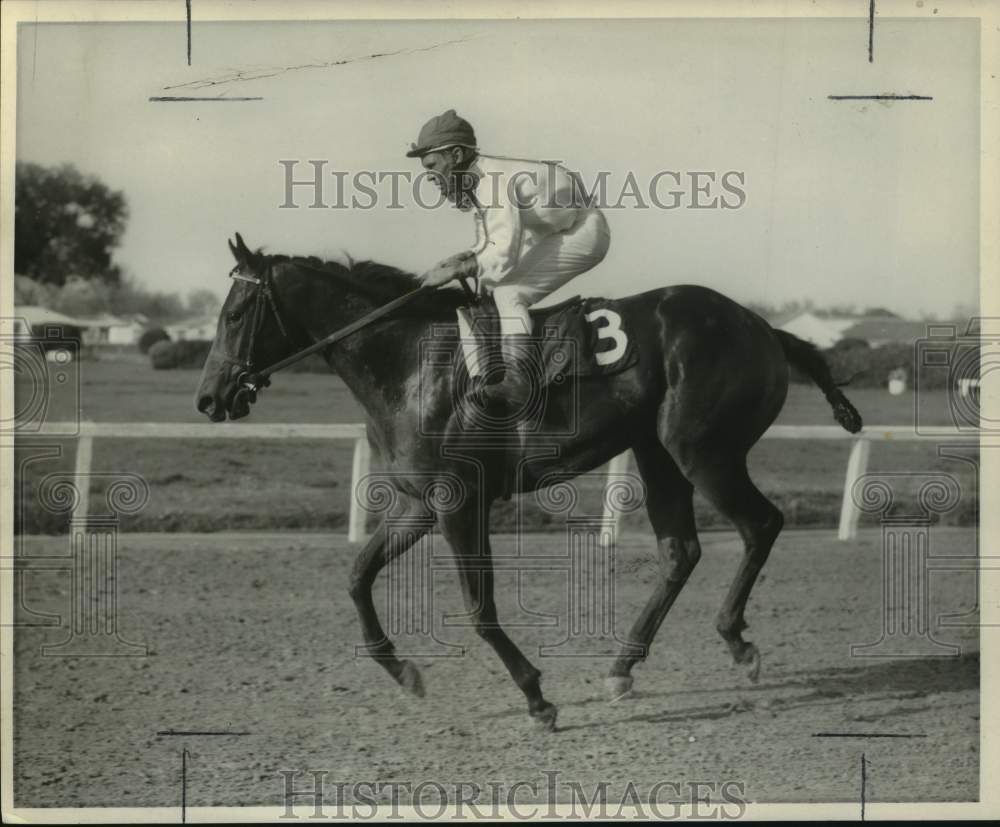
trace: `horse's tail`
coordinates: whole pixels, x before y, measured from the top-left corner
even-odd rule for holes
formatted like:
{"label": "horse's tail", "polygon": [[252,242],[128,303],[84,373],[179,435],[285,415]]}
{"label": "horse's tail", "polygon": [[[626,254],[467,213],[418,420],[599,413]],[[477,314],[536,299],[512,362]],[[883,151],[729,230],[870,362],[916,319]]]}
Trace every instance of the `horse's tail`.
{"label": "horse's tail", "polygon": [[863,426],[861,415],[834,382],[828,364],[816,346],[783,330],[774,330],[776,335],[790,364],[796,367],[810,377],[815,384],[821,389],[833,409],[834,417],[843,428],[852,433],[858,433]]}

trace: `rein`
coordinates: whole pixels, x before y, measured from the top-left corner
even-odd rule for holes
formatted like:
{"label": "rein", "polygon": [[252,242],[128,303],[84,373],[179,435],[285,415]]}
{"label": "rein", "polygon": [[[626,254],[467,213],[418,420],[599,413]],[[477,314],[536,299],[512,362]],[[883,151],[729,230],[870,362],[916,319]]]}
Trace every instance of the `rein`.
{"label": "rein", "polygon": [[[269,385],[271,376],[295,363],[344,339],[401,307],[420,296],[437,290],[437,287],[421,286],[375,309],[364,316],[285,358],[260,371],[253,371],[252,355],[256,334],[262,325],[265,308],[269,307],[284,337],[290,338],[274,298],[272,269],[270,265],[262,278],[256,278],[238,273],[236,267],[230,274],[231,278],[247,282],[256,285],[256,293],[251,331],[247,341],[246,356],[235,358],[224,355],[225,360],[240,367],[244,371],[238,376],[239,391],[255,397],[258,390]],[[475,286],[471,288],[466,279],[457,278],[469,303],[474,304],[478,302],[478,278],[474,277]]]}
{"label": "rein", "polygon": [[308,356],[342,340],[409,302],[418,296],[436,289],[432,287],[420,287],[405,294],[374,310],[357,320],[319,340],[313,344],[256,373],[249,373],[243,377],[242,388],[252,393],[267,385],[272,374],[284,369]]}
{"label": "rein", "polygon": [[262,313],[265,306],[269,306],[284,336],[288,338],[287,330],[275,303],[271,286],[271,272],[270,267],[263,279],[257,279],[233,273],[231,277],[257,285],[257,295],[254,305],[254,316],[250,336],[247,341],[246,358],[226,359],[244,369],[238,380],[241,391],[251,394],[268,385],[271,375],[295,363],[344,339],[418,297],[435,289],[431,287],[419,287],[393,300],[310,345],[260,371],[253,371],[252,357],[254,340],[257,331],[263,320]]}

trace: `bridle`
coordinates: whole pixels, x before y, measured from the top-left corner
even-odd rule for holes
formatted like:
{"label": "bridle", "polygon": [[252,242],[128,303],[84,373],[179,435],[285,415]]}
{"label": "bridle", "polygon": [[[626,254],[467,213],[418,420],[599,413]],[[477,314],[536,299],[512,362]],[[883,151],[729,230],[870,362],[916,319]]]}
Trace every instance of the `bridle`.
{"label": "bridle", "polygon": [[[272,266],[269,262],[267,268],[262,277],[247,276],[239,272],[242,265],[238,264],[229,274],[230,278],[252,284],[256,287],[249,336],[240,341],[236,357],[224,352],[219,356],[224,362],[237,366],[240,371],[237,377],[237,395],[246,394],[251,402],[255,401],[258,390],[269,385],[271,375],[350,336],[356,332],[400,308],[414,299],[438,289],[434,287],[421,286],[378,307],[359,319],[298,350],[276,363],[261,369],[256,369],[253,362],[253,354],[256,338],[264,323],[269,308],[285,340],[292,340],[275,300]],[[469,303],[476,303],[478,299],[478,277],[475,277],[475,287],[470,287],[465,278],[458,279]]]}
{"label": "bridle", "polygon": [[[257,277],[244,275],[239,272],[241,265],[237,264],[229,274],[230,279],[246,282],[255,286],[253,308],[251,312],[249,336],[241,337],[236,357],[224,352],[220,355],[224,362],[237,366],[240,370],[237,379],[237,385],[242,386],[254,373],[253,353],[257,335],[262,328],[266,317],[266,311],[270,310],[283,336],[287,341],[291,338],[275,300],[273,286],[273,265],[269,264],[262,277]],[[251,388],[264,387],[264,383]]]}

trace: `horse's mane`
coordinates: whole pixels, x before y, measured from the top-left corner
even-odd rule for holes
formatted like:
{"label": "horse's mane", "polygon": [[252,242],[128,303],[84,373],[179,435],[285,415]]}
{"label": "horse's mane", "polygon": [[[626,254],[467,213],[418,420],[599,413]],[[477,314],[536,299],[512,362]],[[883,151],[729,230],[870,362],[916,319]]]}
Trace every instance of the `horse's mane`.
{"label": "horse's mane", "polygon": [[[419,283],[413,274],[388,265],[369,260],[356,261],[345,255],[346,261],[324,260],[314,256],[289,256],[280,254],[262,255],[266,265],[286,264],[318,272],[348,283],[351,292],[361,295],[377,305],[381,305],[412,291],[419,287]],[[454,289],[443,289],[416,297],[398,312],[403,315],[453,316],[453,311],[464,302],[464,292]]]}

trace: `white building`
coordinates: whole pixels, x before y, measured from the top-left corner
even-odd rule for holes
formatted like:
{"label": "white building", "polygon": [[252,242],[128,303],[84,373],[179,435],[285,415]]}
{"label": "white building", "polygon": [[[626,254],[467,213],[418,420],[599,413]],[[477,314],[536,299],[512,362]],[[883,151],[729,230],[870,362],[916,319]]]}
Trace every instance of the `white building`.
{"label": "white building", "polygon": [[65,336],[75,336],[79,331],[84,330],[88,327],[88,321],[70,317],[48,308],[34,305],[22,305],[14,307],[14,335],[16,339],[43,338],[49,338]]}
{"label": "white building", "polygon": [[87,324],[88,328],[83,337],[84,344],[93,345],[132,345],[136,344],[143,331],[148,325],[148,320],[143,314],[135,314],[122,318],[116,317],[109,314],[104,314],[98,318],[84,320]]}
{"label": "white building", "polygon": [[823,349],[831,347],[842,338],[845,331],[857,322],[857,318],[835,317],[823,318],[807,310],[796,314],[779,325],[779,329],[786,331]]}
{"label": "white building", "polygon": [[187,320],[164,326],[164,328],[173,341],[195,340],[210,341],[215,338],[218,322],[218,314],[210,316],[205,316]]}

